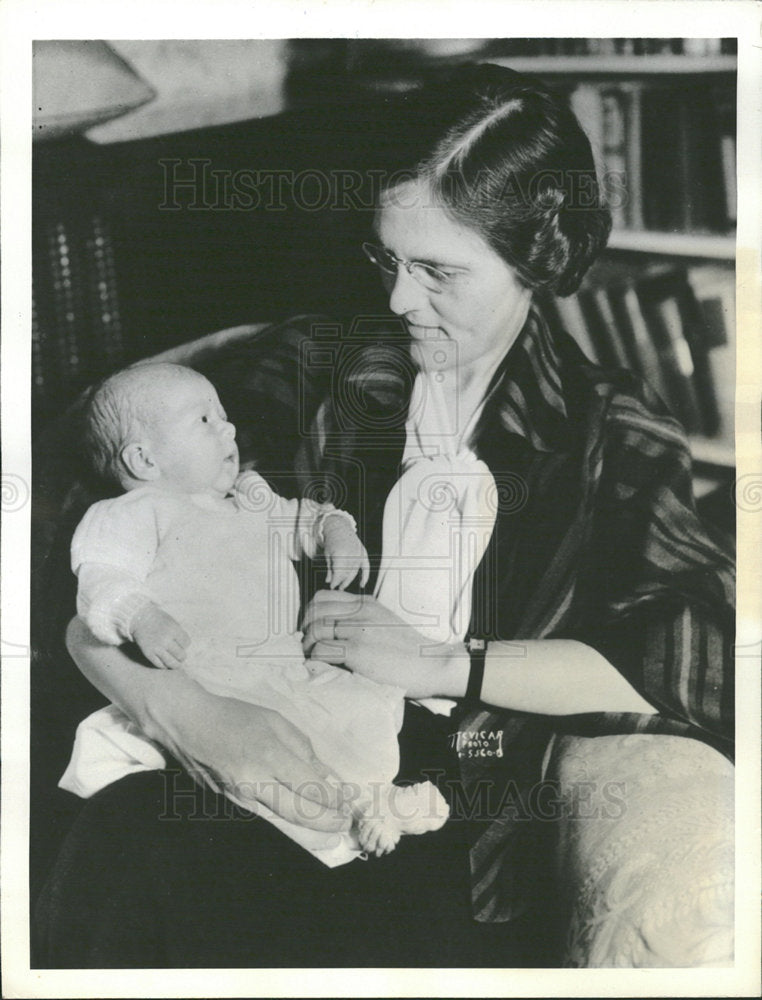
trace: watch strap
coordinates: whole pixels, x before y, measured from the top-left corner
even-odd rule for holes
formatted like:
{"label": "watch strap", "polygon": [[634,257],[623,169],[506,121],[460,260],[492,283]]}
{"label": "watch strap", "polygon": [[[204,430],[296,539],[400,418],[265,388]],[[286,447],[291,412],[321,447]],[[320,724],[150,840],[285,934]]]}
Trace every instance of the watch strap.
{"label": "watch strap", "polygon": [[485,639],[471,637],[466,643],[470,660],[470,667],[465,699],[468,704],[478,704],[481,700],[481,693],[484,675],[486,655],[488,643]]}

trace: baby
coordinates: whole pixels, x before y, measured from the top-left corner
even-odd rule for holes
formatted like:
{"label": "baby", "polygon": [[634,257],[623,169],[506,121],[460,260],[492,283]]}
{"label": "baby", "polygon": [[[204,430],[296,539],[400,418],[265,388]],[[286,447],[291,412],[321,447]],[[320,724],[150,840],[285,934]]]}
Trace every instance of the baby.
{"label": "baby", "polygon": [[[293,560],[325,554],[330,587],[344,589],[359,573],[364,586],[369,572],[368,558],[350,515],[326,503],[282,499],[255,471],[240,473],[234,426],[227,419],[214,388],[201,374],[180,365],[140,364],[111,376],[91,395],[86,415],[85,441],[94,469],[126,491],[121,495],[92,505],[79,525],[72,540],[72,567],[78,578],[77,611],[96,636],[106,643],[134,642],[153,667],[184,670],[212,693],[244,700],[279,712],[310,738],[317,756],[335,772],[345,791],[351,790],[353,827],[347,834],[327,834],[287,821],[262,805],[257,811],[329,866],[346,863],[366,850],[380,855],[393,849],[402,833],[420,833],[441,827],[449,814],[445,800],[430,782],[400,788],[391,784],[400,764],[397,741],[404,704],[402,689],[381,685],[320,661],[304,660],[298,631],[299,587]],[[72,759],[59,785],[85,798],[128,773],[167,766],[161,748],[146,736],[113,704],[92,714],[78,727]],[[246,808],[232,789],[227,797]]]}

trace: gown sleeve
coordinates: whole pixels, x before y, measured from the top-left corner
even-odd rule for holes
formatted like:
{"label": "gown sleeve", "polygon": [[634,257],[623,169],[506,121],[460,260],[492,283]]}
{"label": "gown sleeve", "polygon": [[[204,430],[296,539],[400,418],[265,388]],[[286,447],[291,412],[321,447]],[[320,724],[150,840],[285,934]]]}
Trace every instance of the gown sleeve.
{"label": "gown sleeve", "polygon": [[104,642],[117,645],[131,638],[131,623],[135,616],[150,600],[144,585],[158,550],[159,536],[156,513],[148,496],[127,495],[99,502],[90,507],[74,533],[71,549],[71,566],[78,579],[77,610],[95,636]]}
{"label": "gown sleeve", "polygon": [[240,507],[252,511],[267,511],[267,515],[282,534],[289,559],[297,561],[304,557],[312,559],[322,550],[324,542],[324,522],[329,515],[337,514],[345,518],[355,526],[354,520],[347,512],[339,510],[332,503],[319,503],[309,498],[287,499],[279,496],[259,474],[252,470],[242,474],[236,484],[236,495]]}

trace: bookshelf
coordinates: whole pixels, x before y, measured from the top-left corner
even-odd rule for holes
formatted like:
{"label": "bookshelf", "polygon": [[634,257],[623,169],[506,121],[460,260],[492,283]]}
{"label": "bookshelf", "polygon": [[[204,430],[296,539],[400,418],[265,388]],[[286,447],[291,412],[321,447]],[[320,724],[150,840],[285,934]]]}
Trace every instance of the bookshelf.
{"label": "bookshelf", "polygon": [[[731,40],[667,39],[535,40],[528,46],[557,49],[524,54],[517,42],[517,54],[488,55],[484,60],[538,76],[566,95],[589,136],[614,216],[614,226],[604,258],[594,266],[576,297],[544,303],[550,319],[574,334],[584,351],[602,364],[623,364],[641,372],[687,429],[696,469],[697,494],[727,480],[734,466],[735,314],[735,223],[736,217],[735,104],[737,60]],[[607,178],[626,179],[626,196],[617,202],[615,185],[606,190]]]}

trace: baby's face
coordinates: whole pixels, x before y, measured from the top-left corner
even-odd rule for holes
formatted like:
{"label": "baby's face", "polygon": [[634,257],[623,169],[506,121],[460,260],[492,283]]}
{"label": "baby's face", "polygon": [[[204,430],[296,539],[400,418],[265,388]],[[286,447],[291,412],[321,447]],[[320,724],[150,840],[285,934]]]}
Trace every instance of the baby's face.
{"label": "baby's face", "polygon": [[223,496],[230,490],[238,474],[239,464],[234,425],[228,422],[214,387],[201,375],[193,378],[168,381],[162,396],[156,421],[149,434],[151,452],[161,474],[155,484],[186,493],[206,493]]}

